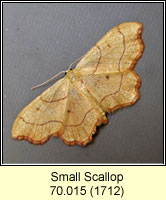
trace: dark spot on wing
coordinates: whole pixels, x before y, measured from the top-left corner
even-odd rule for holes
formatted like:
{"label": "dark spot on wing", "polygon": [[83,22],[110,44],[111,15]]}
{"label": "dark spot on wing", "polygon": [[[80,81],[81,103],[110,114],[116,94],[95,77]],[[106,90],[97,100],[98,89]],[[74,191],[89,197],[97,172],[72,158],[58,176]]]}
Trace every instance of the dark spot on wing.
{"label": "dark spot on wing", "polygon": [[111,45],[109,44],[106,45],[110,48],[111,48]]}

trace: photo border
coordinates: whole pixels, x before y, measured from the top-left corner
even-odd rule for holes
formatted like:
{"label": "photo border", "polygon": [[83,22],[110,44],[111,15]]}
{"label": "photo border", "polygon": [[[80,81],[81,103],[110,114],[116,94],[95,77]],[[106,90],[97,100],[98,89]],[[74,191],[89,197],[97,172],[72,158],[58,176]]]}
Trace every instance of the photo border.
{"label": "photo border", "polygon": [[[165,63],[165,1],[117,1],[69,1],[1,1],[1,25],[2,23],[1,30],[1,161],[0,165],[3,166],[165,166],[165,117],[165,67],[164,69]],[[19,163],[15,164],[4,164],[3,161],[3,29],[3,5],[7,3],[162,3],[163,5],[163,54],[163,85],[164,83],[163,92],[163,110],[164,108],[163,117],[163,163],[135,163],[137,164],[131,163],[90,163],[73,163],[75,164],[65,163],[47,164],[43,163],[29,164],[23,164]]]}

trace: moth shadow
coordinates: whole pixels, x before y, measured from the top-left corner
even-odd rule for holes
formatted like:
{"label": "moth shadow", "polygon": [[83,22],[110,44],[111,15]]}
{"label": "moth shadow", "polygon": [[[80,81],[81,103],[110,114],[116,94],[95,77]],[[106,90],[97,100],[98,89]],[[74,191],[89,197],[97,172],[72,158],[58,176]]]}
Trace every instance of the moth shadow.
{"label": "moth shadow", "polygon": [[97,126],[96,128],[96,132],[92,135],[92,141],[86,145],[93,144],[94,144],[98,135],[101,133],[99,132],[103,132],[102,131],[105,127],[107,124],[102,124],[101,126]]}

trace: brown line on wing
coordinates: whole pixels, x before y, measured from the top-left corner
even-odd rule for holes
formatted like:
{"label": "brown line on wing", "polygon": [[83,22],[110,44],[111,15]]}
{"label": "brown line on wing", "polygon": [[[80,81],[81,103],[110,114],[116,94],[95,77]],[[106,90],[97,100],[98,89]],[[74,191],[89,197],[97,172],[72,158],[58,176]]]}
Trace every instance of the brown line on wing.
{"label": "brown line on wing", "polygon": [[125,37],[123,33],[121,31],[119,27],[120,26],[117,26],[118,30],[118,32],[122,35],[123,39],[123,46],[124,48],[121,56],[119,60],[118,69],[119,72],[120,70],[121,61],[126,49],[125,42]]}
{"label": "brown line on wing", "polygon": [[96,47],[99,49],[100,55],[98,61],[98,62],[95,69],[92,74],[94,74],[97,70],[98,66],[99,66],[102,55],[101,54],[101,49],[96,43]]}
{"label": "brown line on wing", "polygon": [[[119,60],[118,69],[119,73],[120,71],[120,66],[122,58],[124,55],[126,49],[125,42],[125,37],[123,33],[121,31],[118,25],[117,29],[118,27],[118,32],[122,35],[123,39],[123,44],[124,48],[121,56]],[[100,103],[101,105],[102,101],[106,100],[104,99],[112,95],[117,94],[120,90],[122,83],[123,76],[121,73],[121,77],[120,84],[118,90],[114,92],[107,95],[101,99]]]}
{"label": "brown line on wing", "polygon": [[65,96],[65,97],[54,100],[49,101],[44,99],[41,97],[40,98],[43,102],[50,103],[57,102],[65,99],[69,96]]}
{"label": "brown line on wing", "polygon": [[[49,123],[55,123],[53,122],[62,123],[63,125],[63,122],[61,121],[55,120],[51,120],[41,124],[34,123],[32,122],[28,122],[22,117],[19,118],[21,119],[27,124],[35,125],[40,126],[42,126]],[[94,109],[92,108],[88,110],[85,114],[83,118],[80,123],[75,125],[71,124],[72,125],[65,125],[65,123],[64,126],[80,126],[82,124],[86,117],[88,113],[89,113]]]}
{"label": "brown line on wing", "polygon": [[118,90],[105,96],[101,99],[100,103],[101,105],[102,101],[106,100],[104,99],[110,96],[118,93],[119,92],[122,85],[123,74],[121,74],[120,84]]}
{"label": "brown line on wing", "polygon": [[83,123],[85,119],[88,114],[89,113],[94,109],[92,108],[88,110],[85,114],[83,118],[79,124],[74,125],[70,124],[72,125],[65,125],[63,126],[67,126],[74,127],[79,126]]}
{"label": "brown line on wing", "polygon": [[44,123],[38,124],[39,123],[28,122],[22,117],[19,118],[23,120],[22,121],[26,123],[27,124],[35,125],[40,126],[42,126],[46,124],[55,122],[60,123],[64,124],[63,123],[62,121],[55,120],[51,120]]}

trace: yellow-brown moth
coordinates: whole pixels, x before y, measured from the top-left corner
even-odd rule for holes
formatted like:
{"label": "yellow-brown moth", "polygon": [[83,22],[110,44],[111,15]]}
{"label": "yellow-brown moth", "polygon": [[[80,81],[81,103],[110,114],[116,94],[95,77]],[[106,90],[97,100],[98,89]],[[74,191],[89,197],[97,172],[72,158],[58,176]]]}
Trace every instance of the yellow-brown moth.
{"label": "yellow-brown moth", "polygon": [[61,138],[66,144],[71,145],[77,144],[83,146],[92,141],[92,136],[96,131],[96,126],[107,123],[106,112],[110,113],[118,109],[134,104],[139,97],[140,78],[133,69],[136,63],[143,53],[144,47],[142,40],[141,41],[142,24],[137,22],[126,22],[115,27],[106,33],[81,59],[73,70],[68,70],[65,76],[50,87],[23,109],[17,117],[13,125],[12,132],[12,138],[21,140],[23,139],[35,144],[41,144],[47,141],[52,136]]}

